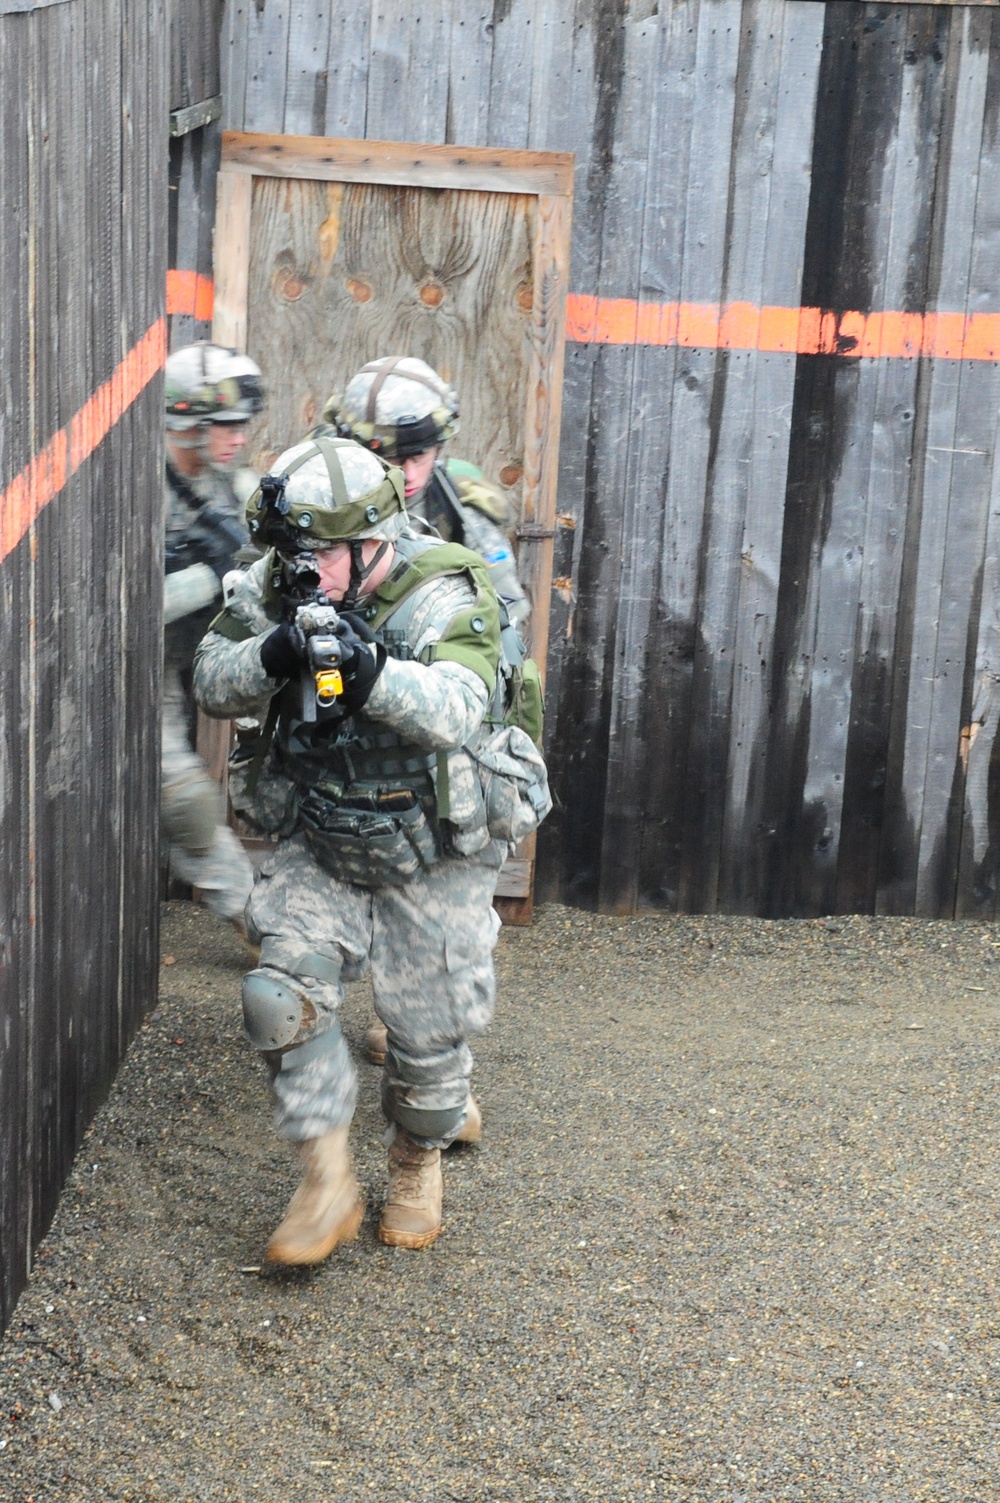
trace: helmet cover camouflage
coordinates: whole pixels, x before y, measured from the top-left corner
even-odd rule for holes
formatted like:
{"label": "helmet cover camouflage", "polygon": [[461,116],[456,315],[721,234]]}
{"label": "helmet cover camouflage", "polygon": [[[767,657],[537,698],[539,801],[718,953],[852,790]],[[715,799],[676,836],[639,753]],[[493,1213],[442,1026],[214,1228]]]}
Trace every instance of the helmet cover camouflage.
{"label": "helmet cover camouflage", "polygon": [[404,483],[402,472],[354,441],[320,436],[302,441],[280,455],[247,504],[247,523],[252,538],[263,547],[275,547],[280,552],[318,551],[334,542],[376,537],[392,541],[408,523],[403,501]]}
{"label": "helmet cover camouflage", "polygon": [[253,360],[237,351],[203,341],[179,349],[169,356],[165,368],[166,427],[171,431],[185,431],[209,422],[246,422],[264,408],[265,394],[260,370]]}
{"label": "helmet cover camouflage", "polygon": [[401,459],[444,443],[459,431],[457,394],[441,376],[423,361],[413,357],[384,357],[370,362],[350,380],[343,395],[333,394],[325,406],[323,415],[344,437],[350,437],[388,459]]}

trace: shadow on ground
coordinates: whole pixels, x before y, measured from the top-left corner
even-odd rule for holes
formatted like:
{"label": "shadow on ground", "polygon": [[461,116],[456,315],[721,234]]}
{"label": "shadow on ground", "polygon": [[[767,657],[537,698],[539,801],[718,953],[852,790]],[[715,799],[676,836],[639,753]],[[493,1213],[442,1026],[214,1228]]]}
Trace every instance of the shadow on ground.
{"label": "shadow on ground", "polygon": [[[164,908],[162,993],[83,1149],[0,1354],[0,1495],[6,1500],[383,1500],[388,1503],[667,1499],[735,1503],[769,1500],[960,1503],[992,1496],[997,1470],[1000,1335],[994,1102],[1000,1055],[999,931],[987,925],[868,919],[768,923],[731,918],[604,918],[549,906],[530,930],[504,930],[498,954],[501,996],[496,1025],[477,1050],[476,1087],[486,1118],[484,1145],[447,1156],[445,1236],[423,1254],[384,1249],[374,1237],[384,1166],[375,1069],[365,1064],[353,1139],[370,1206],[359,1240],[313,1273],[260,1273],[261,1250],[297,1179],[294,1157],[271,1137],[262,1073],[237,1024],[243,946],[199,908],[173,902]],[[348,997],[344,1029],[359,1056],[369,1002],[362,986]]]}

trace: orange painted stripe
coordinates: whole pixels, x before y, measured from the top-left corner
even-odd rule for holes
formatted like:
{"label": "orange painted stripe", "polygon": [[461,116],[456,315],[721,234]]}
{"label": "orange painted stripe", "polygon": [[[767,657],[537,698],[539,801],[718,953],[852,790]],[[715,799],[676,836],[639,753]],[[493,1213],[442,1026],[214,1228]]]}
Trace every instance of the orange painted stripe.
{"label": "orange painted stripe", "polygon": [[166,286],[166,311],[168,315],[189,315],[200,321],[211,322],[213,316],[214,286],[212,279],[197,272],[188,270],[168,270]]}
{"label": "orange painted stripe", "polygon": [[166,357],[166,320],[160,317],[123,360],[112,375],[14,479],[0,495],[0,562],[17,546],[39,514],[94,451],[162,367]]}
{"label": "orange painted stripe", "polygon": [[943,312],[916,314],[891,311],[865,313],[857,311],[836,312],[819,308],[766,306],[737,302],[726,304],[656,303],[573,294],[567,298],[567,338],[573,342],[624,345],[639,344],[865,357],[914,359],[922,356],[953,360],[1000,360],[1000,314]]}

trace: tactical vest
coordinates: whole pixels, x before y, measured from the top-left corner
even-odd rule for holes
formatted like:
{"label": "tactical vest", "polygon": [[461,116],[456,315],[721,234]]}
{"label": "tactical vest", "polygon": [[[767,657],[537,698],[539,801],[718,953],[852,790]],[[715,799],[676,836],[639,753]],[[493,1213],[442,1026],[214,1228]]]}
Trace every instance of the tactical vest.
{"label": "tactical vest", "polygon": [[[334,797],[368,796],[375,789],[387,793],[410,787],[422,797],[434,795],[430,773],[438,754],[406,741],[405,737],[366,716],[363,710],[345,719],[304,723],[295,713],[295,696],[286,689],[279,697],[275,745],[280,767],[302,788],[320,788]],[[475,592],[474,602],[451,618],[440,639],[420,654],[424,663],[445,659],[459,661],[480,675],[492,691],[500,649],[499,611],[482,560],[457,545],[441,545],[428,538],[397,539],[398,562],[361,611],[390,657],[400,662],[412,658],[408,635],[419,588],[435,579],[464,574]]]}
{"label": "tactical vest", "polygon": [[[266,725],[254,744],[238,744],[230,767],[234,807],[265,830],[287,836],[296,827],[303,800],[309,797],[361,811],[397,810],[410,805],[420,806],[436,826],[438,815],[448,818],[447,756],[407,742],[402,735],[360,712],[345,719],[303,723],[295,693],[286,686],[272,701]],[[410,659],[409,631],[422,585],[449,576],[465,576],[474,594],[471,602],[449,615],[438,638],[420,652],[421,662],[456,661],[475,672],[493,694],[500,655],[500,607],[482,559],[464,548],[406,534],[396,541],[397,560],[389,574],[360,609],[391,658]],[[262,604],[269,618],[278,619],[281,577],[271,559],[265,564]],[[232,641],[245,641],[256,633],[228,607],[214,621],[212,629]]]}

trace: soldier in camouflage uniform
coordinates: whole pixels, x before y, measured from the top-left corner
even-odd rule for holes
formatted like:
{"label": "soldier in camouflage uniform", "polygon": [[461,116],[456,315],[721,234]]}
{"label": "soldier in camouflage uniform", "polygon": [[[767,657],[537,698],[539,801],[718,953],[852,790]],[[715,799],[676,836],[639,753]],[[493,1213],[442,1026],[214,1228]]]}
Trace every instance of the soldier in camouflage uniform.
{"label": "soldier in camouflage uniform", "polygon": [[424,519],[445,541],[459,542],[485,559],[497,594],[506,603],[510,621],[517,627],[527,620],[531,608],[517,574],[516,561],[507,533],[513,521],[507,500],[473,463],[452,458],[442,459],[442,446],[459,431],[457,395],[444,379],[421,359],[395,356],[377,358],[362,368],[349,382],[342,396],[335,394],[327,402],[323,416],[330,429],[359,442],[403,469],[406,478],[405,499],[409,517]]}
{"label": "soldier in camouflage uniform", "polygon": [[[488,564],[493,585],[515,627],[524,626],[531,608],[518,576],[515,556],[506,533],[513,521],[506,498],[473,463],[441,456],[443,445],[459,431],[457,394],[432,367],[415,357],[381,357],[364,366],[349,382],[342,396],[333,394],[324,408],[325,431],[352,438],[402,468],[406,478],[405,499],[408,515],[428,523],[444,541],[458,542],[478,553]],[[385,1028],[376,1019],[367,1030],[367,1052],[372,1063],[383,1064],[386,1051]]]}
{"label": "soldier in camouflage uniform", "polygon": [[191,673],[195,649],[218,608],[224,575],[233,567],[235,553],[248,540],[242,514],[256,478],[236,468],[250,418],[264,406],[260,371],[248,357],[204,341],[175,351],[166,363],[166,435],[164,649],[161,780],[161,824],[173,873],[202,891],[211,910],[241,927],[253,873],[241,844],[225,823],[220,789],[194,748],[196,710],[191,693]]}
{"label": "soldier in camouflage uniform", "polygon": [[[395,1133],[388,1154],[388,1191],[378,1234],[387,1244],[421,1249],[441,1232],[441,1150],[454,1141],[478,1139],[481,1120],[468,1090],[472,1064],[468,1040],[488,1025],[494,1002],[493,950],[499,925],[491,901],[507,843],[492,832],[473,755],[495,687],[500,648],[499,605],[483,561],[469,550],[411,531],[403,504],[404,476],[355,442],[322,436],[305,440],[281,456],[247,509],[251,536],[270,551],[246,573],[197,652],[194,692],[212,716],[254,716],[265,724],[255,755],[231,770],[230,794],[241,813],[282,838],[260,872],[246,911],[251,936],[261,941],[260,965],[244,979],[245,1031],[270,1065],[276,1132],[300,1146],[305,1175],[267,1249],[272,1262],[316,1263],[357,1232],[363,1205],[346,1146],[357,1090],[355,1071],[337,1021],[343,983],[371,970],[378,1013],[389,1033],[381,1106]],[[340,673],[341,690],[323,674]]]}

